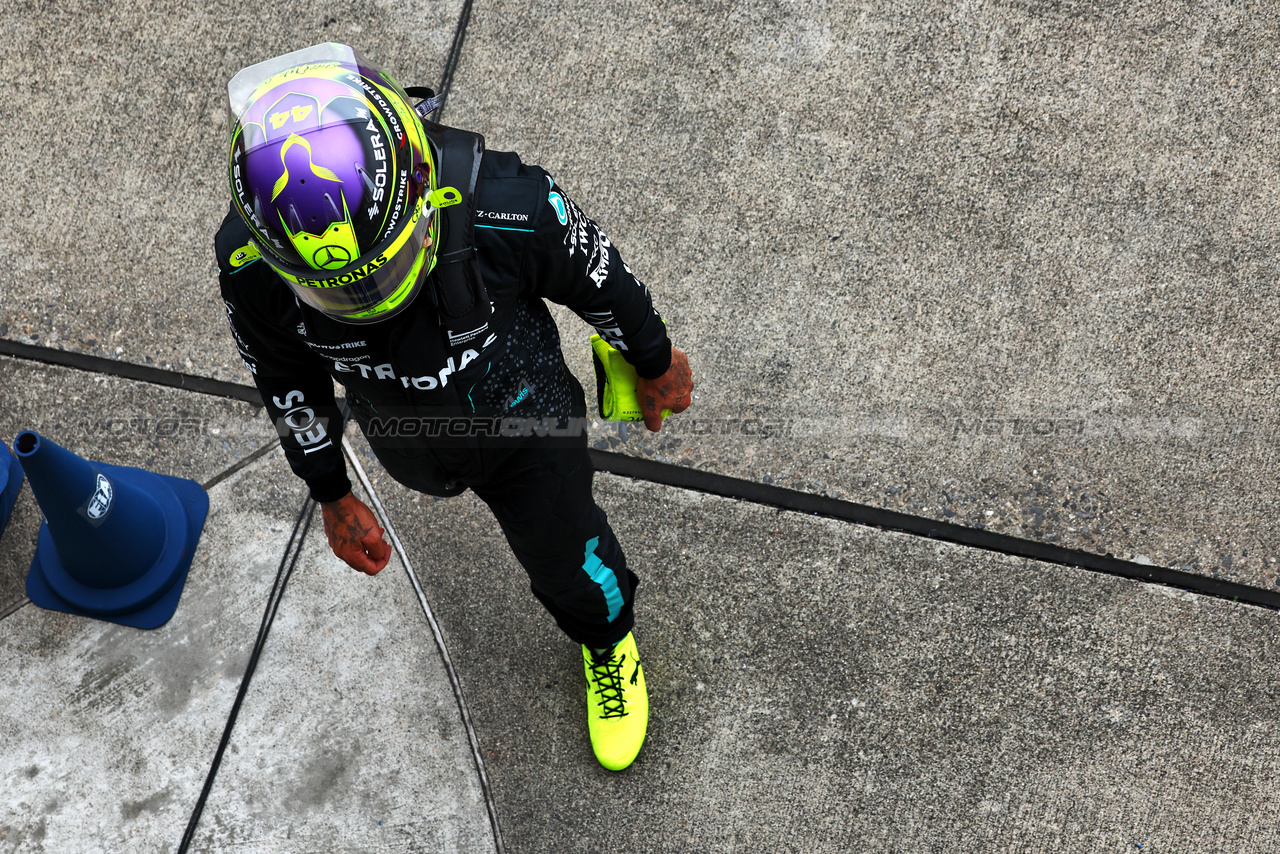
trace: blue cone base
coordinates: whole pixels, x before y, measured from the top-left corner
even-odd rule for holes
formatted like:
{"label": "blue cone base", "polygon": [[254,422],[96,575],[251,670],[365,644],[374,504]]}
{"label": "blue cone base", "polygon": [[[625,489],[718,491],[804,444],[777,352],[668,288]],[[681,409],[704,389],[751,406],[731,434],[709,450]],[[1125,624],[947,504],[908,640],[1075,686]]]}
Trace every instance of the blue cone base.
{"label": "blue cone base", "polygon": [[16,502],[24,477],[23,469],[17,458],[10,454],[4,444],[0,441],[0,537],[2,537],[6,526]]}
{"label": "blue cone base", "polygon": [[208,512],[209,498],[204,489],[192,480],[151,473],[140,469],[96,463],[105,473],[144,488],[165,507],[165,546],[157,562],[135,583],[111,590],[92,588],[74,581],[64,568],[46,524],[41,525],[36,551],[26,582],[27,596],[39,607],[142,629],[154,629],[166,623],[175,613]]}

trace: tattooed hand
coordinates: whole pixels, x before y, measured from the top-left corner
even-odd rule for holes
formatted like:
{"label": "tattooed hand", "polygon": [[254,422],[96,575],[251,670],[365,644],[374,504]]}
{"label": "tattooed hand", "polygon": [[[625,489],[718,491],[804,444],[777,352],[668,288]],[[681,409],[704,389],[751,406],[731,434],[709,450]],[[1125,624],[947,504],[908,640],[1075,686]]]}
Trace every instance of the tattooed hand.
{"label": "tattooed hand", "polygon": [[384,533],[368,507],[350,492],[338,501],[321,503],[325,532],[330,546],[335,554],[354,569],[373,576],[384,568],[391,554],[390,548],[382,538]]}
{"label": "tattooed hand", "polygon": [[638,378],[637,390],[643,413],[643,419],[646,426],[652,432],[660,431],[663,422],[662,410],[670,409],[673,414],[685,411],[691,404],[691,394],[694,386],[687,356],[681,351],[673,347],[670,368],[660,377],[652,380]]}

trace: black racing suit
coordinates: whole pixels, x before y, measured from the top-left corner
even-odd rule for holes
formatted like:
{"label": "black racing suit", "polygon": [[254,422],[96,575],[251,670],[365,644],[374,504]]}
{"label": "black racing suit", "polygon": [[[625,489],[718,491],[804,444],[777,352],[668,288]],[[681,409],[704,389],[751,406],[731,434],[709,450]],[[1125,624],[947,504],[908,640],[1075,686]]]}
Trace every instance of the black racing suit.
{"label": "black racing suit", "polygon": [[488,335],[464,347],[450,346],[429,292],[418,293],[410,307],[382,322],[359,325],[339,323],[303,305],[249,245],[250,232],[231,210],[215,238],[221,290],[235,342],[281,435],[287,460],[318,502],[336,500],[351,490],[335,426],[341,423],[330,378],[344,385],[352,411],[380,462],[393,477],[410,488],[434,495],[456,495],[469,487],[491,507],[538,597],[573,641],[599,648],[619,640],[631,629],[633,594],[638,582],[591,491],[592,469],[586,454],[584,390],[564,364],[557,329],[543,298],[569,306],[624,354],[642,377],[657,378],[669,368],[672,347],[646,287],[637,280],[601,231],[540,168],[523,164],[515,154],[489,151],[483,155],[476,191],[474,239],[478,267],[493,307]]}

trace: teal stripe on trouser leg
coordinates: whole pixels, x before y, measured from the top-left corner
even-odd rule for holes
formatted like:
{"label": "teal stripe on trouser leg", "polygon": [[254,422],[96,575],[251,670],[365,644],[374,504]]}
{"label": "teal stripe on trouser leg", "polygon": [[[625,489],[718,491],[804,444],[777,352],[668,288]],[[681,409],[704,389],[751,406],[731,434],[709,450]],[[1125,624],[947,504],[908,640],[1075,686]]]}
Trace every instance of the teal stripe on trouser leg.
{"label": "teal stripe on trouser leg", "polygon": [[594,537],[586,543],[585,557],[583,567],[594,582],[600,586],[604,594],[609,609],[608,622],[613,622],[617,617],[623,605],[623,598],[614,571],[603,564],[603,560],[594,553],[599,543],[599,537]]}

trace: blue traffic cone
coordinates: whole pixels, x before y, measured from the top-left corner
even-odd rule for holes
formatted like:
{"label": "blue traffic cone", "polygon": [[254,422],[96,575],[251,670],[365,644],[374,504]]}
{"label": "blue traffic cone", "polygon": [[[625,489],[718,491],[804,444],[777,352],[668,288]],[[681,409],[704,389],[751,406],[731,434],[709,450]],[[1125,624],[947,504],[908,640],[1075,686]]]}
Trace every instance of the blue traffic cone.
{"label": "blue traffic cone", "polygon": [[23,470],[18,460],[10,454],[6,445],[0,440],[0,537],[2,537],[24,479]]}
{"label": "blue traffic cone", "polygon": [[207,492],[194,481],[152,473],[141,469],[88,461],[29,430],[18,434],[13,445],[44,516],[26,587],[30,600],[41,607],[144,629],[155,629],[169,620],[176,610],[209,507]]}

